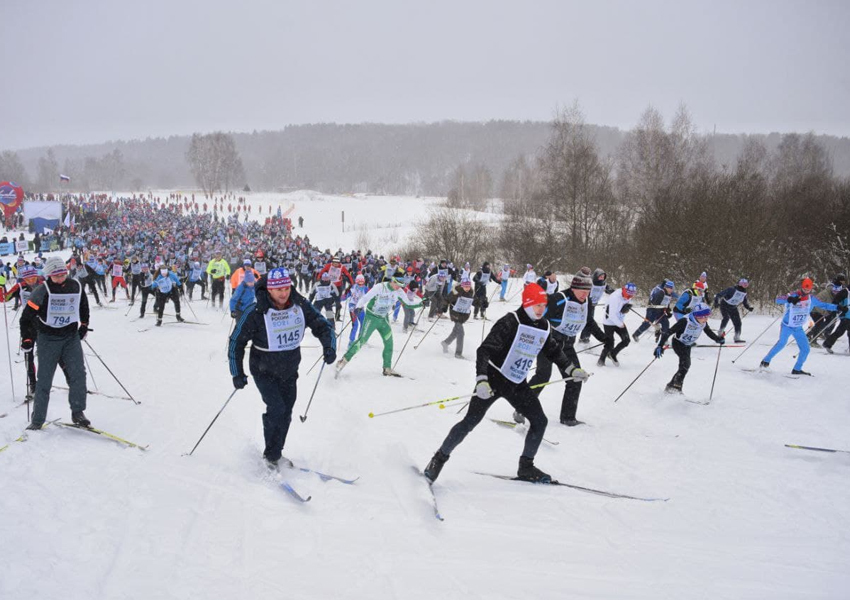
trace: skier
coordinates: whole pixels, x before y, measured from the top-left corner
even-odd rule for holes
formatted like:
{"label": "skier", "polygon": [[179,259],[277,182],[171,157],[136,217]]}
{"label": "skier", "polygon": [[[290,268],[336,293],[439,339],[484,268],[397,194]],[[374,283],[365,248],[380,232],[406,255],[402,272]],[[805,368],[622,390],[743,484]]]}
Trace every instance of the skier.
{"label": "skier", "polygon": [[479,311],[482,319],[486,320],[486,310],[489,306],[489,302],[487,292],[487,285],[490,281],[491,276],[490,263],[485,261],[482,265],[481,269],[473,276],[474,288],[474,313],[473,318],[478,319]]}
{"label": "skier", "polygon": [[677,320],[681,319],[686,315],[699,303],[703,300],[706,288],[704,283],[697,280],[690,289],[683,292],[676,303],[673,310],[673,315]]}
{"label": "skier", "polygon": [[[813,308],[811,316],[814,321],[814,324],[807,334],[811,347],[820,347],[817,338],[821,336],[825,339],[832,333],[833,327],[838,319],[837,313],[832,313]],[[840,292],[846,283],[846,278],[843,274],[839,273],[833,281],[831,285],[825,285],[823,289],[816,295],[819,300],[828,303],[839,303],[834,299]]]}
{"label": "skier", "polygon": [[83,427],[89,427],[91,423],[84,413],[87,399],[86,374],[81,343],[88,333],[89,309],[87,298],[80,282],[68,278],[68,272],[63,260],[57,257],[51,257],[46,261],[43,271],[47,281],[34,290],[21,315],[20,321],[23,350],[32,350],[34,340],[38,345],[38,368],[33,415],[27,429],[40,430],[46,419],[52,384],[57,365],[61,362],[68,382],[72,422]]}
{"label": "skier", "polygon": [[403,274],[397,273],[395,278],[385,282],[377,283],[358,301],[356,308],[365,308],[365,315],[360,335],[354,343],[350,345],[344,356],[336,364],[337,376],[341,371],[368,340],[374,331],[378,331],[383,341],[383,351],[382,355],[383,365],[382,372],[384,376],[401,376],[391,368],[393,349],[393,336],[389,321],[389,315],[396,300],[400,300],[413,308],[417,308],[422,305],[418,298],[411,299],[402,290]]}
{"label": "skier", "polygon": [[530,284],[536,282],[537,276],[531,264],[526,265],[527,270],[523,277],[524,286],[528,286]]}
{"label": "skier", "polygon": [[501,287],[500,292],[500,301],[505,303],[506,299],[505,298],[507,291],[509,283],[509,279],[512,274],[512,270],[508,264],[504,264],[501,271],[500,276]]}
{"label": "skier", "polygon": [[775,303],[786,306],[782,320],[779,340],[763,359],[760,364],[760,368],[765,369],[769,367],[771,361],[785,346],[789,337],[793,335],[798,346],[799,352],[797,360],[792,370],[792,374],[801,375],[812,375],[802,370],[802,368],[809,353],[809,344],[803,329],[808,320],[813,307],[819,307],[828,311],[847,313],[847,308],[842,306],[843,312],[838,309],[835,304],[824,303],[811,294],[813,287],[813,281],[807,277],[802,280],[800,289],[776,298]]}
{"label": "skier", "polygon": [[425,477],[432,482],[436,480],[451,453],[480,422],[488,410],[498,398],[503,397],[529,421],[529,429],[525,439],[524,449],[520,457],[517,477],[522,480],[543,483],[552,482],[551,476],[534,466],[534,459],[546,429],[548,422],[539,400],[525,379],[536,356],[542,352],[562,370],[579,381],[587,380],[588,374],[580,368],[572,364],[551,335],[549,322],[543,318],[549,300],[544,290],[532,281],[522,292],[522,307],[499,318],[477,351],[475,395],[470,402],[465,417],[452,428],[424,471]]}
{"label": "skier", "polygon": [[742,326],[741,319],[738,309],[738,305],[742,305],[746,310],[751,312],[753,308],[748,302],[747,298],[749,282],[746,278],[740,278],[736,285],[726,289],[715,295],[714,300],[714,308],[720,307],[722,318],[719,329],[720,332],[725,334],[725,329],[727,324],[731,319],[734,329],[734,343],[746,343],[741,337]]}
{"label": "skier", "polygon": [[124,274],[124,266],[121,260],[116,257],[113,262],[111,269],[111,279],[112,299],[109,301],[115,303],[116,290],[119,285],[124,289],[128,301],[130,300],[130,296],[127,283]]}
{"label": "skier", "polygon": [[150,286],[155,292],[155,309],[157,316],[156,326],[161,326],[165,305],[168,299],[171,299],[175,308],[175,314],[177,322],[183,322],[184,320],[181,316],[181,311],[179,295],[179,290],[180,281],[176,274],[170,271],[167,266],[163,264],[159,269],[159,273]]}
{"label": "skier", "polygon": [[142,278],[140,283],[141,295],[140,318],[143,318],[145,315],[148,296],[154,291],[152,286],[153,282],[153,277],[150,271],[149,266],[146,262],[141,262],[141,274]]}
{"label": "skier", "polygon": [[358,274],[355,279],[355,285],[350,288],[348,292],[347,303],[351,324],[351,329],[349,339],[349,347],[353,343],[362,327],[364,316],[364,309],[358,309],[357,304],[362,297],[369,291],[365,284],[365,278],[363,274]]}
{"label": "skier", "polygon": [[833,332],[826,337],[823,346],[829,354],[834,354],[832,348],[837,340],[846,332],[848,335],[848,339],[850,339],[850,316],[848,316],[848,289],[845,287],[839,289],[834,298],[834,302],[838,309],[840,316],[840,322]]}
{"label": "skier", "polygon": [[595,308],[600,302],[604,294],[610,294],[615,291],[608,283],[607,278],[607,274],[602,268],[596,268],[592,275],[592,288],[589,296],[587,324],[580,336],[580,342],[585,343],[589,342],[591,333],[597,341],[602,342],[605,340],[605,335],[595,320]]}
{"label": "skier", "polygon": [[[587,267],[583,267],[572,278],[570,286],[566,291],[548,295],[548,308],[545,316],[550,323],[552,330],[551,336],[566,356],[570,363],[576,367],[581,367],[575,348],[575,341],[587,323],[586,316],[588,308],[588,297],[592,287],[591,270]],[[570,427],[585,423],[576,419],[578,403],[582,387],[582,381],[566,381],[560,412],[560,423]],[[546,354],[540,353],[537,357],[537,366],[534,375],[528,384],[532,386],[550,381],[553,363]],[[534,389],[534,393],[539,397],[543,387]],[[521,415],[515,412],[513,417],[520,422]],[[567,371],[561,369],[562,377],[568,377]]]}
{"label": "skier", "polygon": [[537,280],[537,284],[547,292],[547,295],[555,295],[559,290],[559,282],[555,271],[547,270],[542,277]]}
{"label": "skier", "polygon": [[248,258],[244,259],[241,267],[234,270],[230,278],[231,292],[233,293],[244,278],[246,273],[250,271],[254,273],[255,281],[260,278],[261,274],[252,267],[252,261]]}
{"label": "skier", "polygon": [[230,299],[231,318],[238,320],[248,307],[255,303],[255,285],[256,281],[253,271],[249,270],[245,272],[243,279]]}
{"label": "skier", "polygon": [[317,283],[310,294],[309,299],[318,311],[324,311],[326,319],[333,323],[334,319],[333,307],[337,303],[335,297],[338,292],[337,287],[332,284],[330,280],[330,274],[326,272],[321,274],[319,283]]}
{"label": "skier", "polygon": [[441,345],[444,353],[448,353],[449,347],[452,342],[456,340],[455,358],[463,358],[464,329],[463,326],[469,317],[473,302],[473,292],[471,283],[468,276],[461,276],[460,284],[456,286],[448,298],[443,312],[449,311],[451,320],[453,324],[453,328],[450,334],[445,340],[441,341]]}
{"label": "skier", "polygon": [[[7,302],[14,299],[17,304],[26,306],[34,290],[45,281],[31,265],[25,265],[17,268],[17,282],[4,294],[0,288],[0,301]],[[35,362],[33,358],[33,348],[32,339],[25,341],[22,336],[21,347],[24,351],[24,358],[27,377],[27,400],[32,400],[35,394],[36,378]]]}
{"label": "skier", "polygon": [[225,278],[231,275],[230,265],[222,257],[222,252],[218,250],[214,252],[214,258],[209,263],[206,269],[207,274],[209,274],[212,280],[211,285],[210,298],[212,306],[215,307],[215,297],[219,296],[219,307],[221,308],[223,304]]}
{"label": "skier", "polygon": [[690,369],[691,361],[690,355],[692,347],[704,331],[710,339],[721,345],[726,342],[722,335],[718,335],[706,324],[711,313],[711,308],[703,303],[697,303],[686,317],[679,320],[667,331],[662,333],[654,352],[655,359],[660,359],[664,352],[664,347],[669,337],[673,335],[672,347],[679,359],[679,368],[665,388],[668,393],[681,393],[684,379]]}
{"label": "skier", "polygon": [[[248,380],[243,367],[245,347],[250,342],[249,370],[266,406],[266,411],[262,417],[265,444],[263,457],[269,469],[277,469],[285,443],[297,394],[298,369],[301,359],[300,347],[307,326],[321,342],[325,364],[332,364],[336,359],[336,340],[332,325],[318,313],[303,296],[293,289],[288,272],[283,268],[274,268],[255,285],[257,303],[249,306],[237,322],[228,344],[228,359],[235,389],[244,389]],[[284,458],[285,465],[292,466],[291,462]]]}
{"label": "skier", "polygon": [[201,300],[206,300],[206,275],[203,270],[199,261],[193,261],[188,275],[187,286],[188,297],[190,301],[193,299],[193,292],[196,285],[201,287]]}
{"label": "skier", "polygon": [[[630,342],[630,337],[624,321],[625,316],[631,308],[630,301],[637,291],[637,286],[630,282],[620,289],[613,292],[609,297],[603,321],[603,325],[605,333],[605,338],[603,350],[598,361],[598,366],[605,366],[606,358],[610,358],[614,365],[619,366],[618,355]],[[614,347],[614,337],[615,333],[619,336],[621,341]]]}
{"label": "skier", "polygon": [[[674,289],[674,281],[666,279],[661,283],[654,287],[650,293],[645,317],[643,322],[633,334],[632,339],[637,343],[641,335],[645,331],[651,326],[656,327],[656,342],[661,334],[667,333],[669,329],[669,318],[671,313],[669,305],[673,297]],[[660,334],[657,332],[660,325]]]}
{"label": "skier", "polygon": [[338,256],[334,256],[331,261],[324,266],[319,272],[319,275],[329,274],[330,282],[336,289],[336,295],[334,295],[335,317],[337,321],[341,321],[341,298],[344,293],[354,282],[348,270],[342,266]]}

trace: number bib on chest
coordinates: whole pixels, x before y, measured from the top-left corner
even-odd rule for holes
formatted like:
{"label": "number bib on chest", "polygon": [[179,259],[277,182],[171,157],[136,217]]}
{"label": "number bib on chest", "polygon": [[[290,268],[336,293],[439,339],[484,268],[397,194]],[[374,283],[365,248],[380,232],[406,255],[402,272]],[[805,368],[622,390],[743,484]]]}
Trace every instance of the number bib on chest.
{"label": "number bib on chest", "polygon": [[320,285],[315,288],[316,290],[315,300],[324,300],[330,298],[332,292],[331,285]]}
{"label": "number bib on chest", "polygon": [[123,277],[123,266],[121,265],[113,264],[112,269],[112,277]]}
{"label": "number bib on chest", "polygon": [[735,306],[739,305],[746,297],[747,293],[739,290],[736,290],[732,298],[726,300],[726,303],[730,305]]}
{"label": "number bib on chest", "polygon": [[480,278],[480,283],[485,284],[489,282],[490,277],[490,273],[488,273],[482,272]]}
{"label": "number bib on chest", "polygon": [[60,328],[78,322],[80,317],[79,313],[81,293],[69,294],[53,294],[48,291],[48,302],[46,323],[49,327]]}
{"label": "number bib on chest", "polygon": [[466,314],[470,313],[473,302],[473,298],[467,297],[459,297],[453,306],[453,310],[457,313]]}
{"label": "number bib on chest", "polygon": [[383,293],[375,297],[373,306],[371,312],[379,316],[384,317],[388,316],[395,303],[396,299],[395,294],[383,294]]}
{"label": "number bib on chest", "polygon": [[598,286],[593,284],[590,295],[590,299],[593,304],[598,304],[603,294],[605,289],[605,285]]}
{"label": "number bib on chest", "polygon": [[549,331],[520,324],[518,328],[508,353],[500,370],[501,374],[514,383],[519,383],[525,380],[530,369],[548,337]]}
{"label": "number bib on chest", "polygon": [[300,307],[294,306],[288,309],[282,310],[269,309],[264,316],[267,337],[269,346],[267,350],[276,352],[281,351],[290,351],[299,347],[305,332],[305,320],[303,312]]}
{"label": "number bib on chest", "polygon": [[158,280],[157,286],[160,292],[164,294],[168,294],[172,290],[173,286],[173,281],[169,277],[165,277]]}
{"label": "number bib on chest", "polygon": [[570,337],[575,337],[579,335],[586,324],[587,318],[587,302],[581,304],[571,301],[566,301],[561,323],[555,328],[558,332]]}
{"label": "number bib on chest", "polygon": [[795,328],[802,327],[808,320],[810,312],[811,303],[811,299],[807,298],[806,300],[801,300],[795,305],[787,304],[788,309],[788,326]]}
{"label": "number bib on chest", "polygon": [[692,320],[689,317],[684,332],[677,337],[678,341],[687,346],[694,345],[702,333],[705,325]]}
{"label": "number bib on chest", "polygon": [[256,270],[261,275],[265,275],[267,271],[267,267],[265,262],[263,261],[259,261],[254,264],[255,271]]}

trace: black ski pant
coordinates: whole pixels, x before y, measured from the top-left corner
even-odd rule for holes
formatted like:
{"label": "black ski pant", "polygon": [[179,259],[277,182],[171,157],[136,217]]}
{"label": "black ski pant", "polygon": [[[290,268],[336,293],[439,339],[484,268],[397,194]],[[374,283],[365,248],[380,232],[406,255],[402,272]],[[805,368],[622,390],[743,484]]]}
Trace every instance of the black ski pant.
{"label": "black ski pant", "polygon": [[486,310],[489,306],[489,301],[487,297],[487,290],[485,285],[478,283],[476,286],[473,303],[474,309],[474,317],[478,317],[479,312],[484,318]]}
{"label": "black ski pant", "polygon": [[163,293],[157,290],[155,294],[155,310],[158,320],[161,321],[166,303],[170,298],[175,306],[175,315],[180,316],[181,309],[180,305],[179,292],[177,287],[173,287],[168,293]]}
{"label": "black ski pant", "polygon": [[262,416],[265,444],[264,457],[272,462],[280,459],[291,421],[292,412],[297,396],[297,374],[289,379],[283,380],[265,374],[259,375],[252,373],[256,385],[266,406],[266,411]]}
{"label": "black ski pant", "polygon": [[403,327],[406,329],[415,325],[415,310],[402,302],[402,309],[404,314],[403,323]]}
{"label": "black ski pant", "polygon": [[86,410],[86,374],[81,343],[78,333],[75,331],[64,337],[59,337],[43,332],[38,333],[36,344],[38,362],[35,397],[32,422],[37,425],[43,424],[46,419],[51,389],[56,368],[61,363],[67,379],[69,390],[69,402],[72,412],[80,412]]}
{"label": "black ski pant", "polygon": [[742,328],[741,317],[737,305],[729,305],[728,303],[721,301],[720,304],[720,310],[722,317],[721,323],[719,329],[719,333],[722,333],[725,329],[730,319],[734,328],[735,336],[740,337]]}
{"label": "black ski pant", "polygon": [[[569,381],[565,383],[565,388],[560,411],[560,422],[576,419],[577,408],[582,386],[582,382]],[[542,353],[538,353],[535,373],[529,382],[529,386],[548,382],[551,377],[553,363]],[[569,361],[576,367],[581,366],[574,348],[575,338],[563,336],[554,332],[550,335],[556,338]],[[544,387],[533,388],[533,392],[539,397]],[[562,377],[569,377],[567,371],[559,367]]]}
{"label": "black ski pant", "polygon": [[219,306],[223,306],[224,292],[224,285],[225,283],[224,278],[213,278],[211,286],[211,295],[210,297],[212,305],[214,306],[216,296],[220,297],[219,298]]}
{"label": "black ski pant", "polygon": [[[431,302],[428,315],[429,319],[434,317],[438,313],[442,311],[445,298],[442,294],[442,292],[438,290],[437,292],[432,293],[431,298]],[[476,316],[477,314],[477,308],[476,310]]]}
{"label": "black ski pant", "polygon": [[95,275],[89,274],[88,276],[79,280],[79,281],[84,291],[87,285],[93,295],[97,304],[100,304],[100,299],[98,293],[97,285],[95,279]]}
{"label": "black ski pant", "polygon": [[141,287],[141,298],[140,317],[144,317],[145,314],[148,297],[151,293],[151,289],[148,287]]}
{"label": "black ski pant", "polygon": [[648,308],[646,312],[646,316],[643,322],[634,333],[634,337],[638,337],[644,333],[648,329],[654,325],[660,326],[661,333],[666,334],[669,329],[669,318],[666,314],[663,309],[652,308]]}
{"label": "black ski pant", "polygon": [[811,330],[807,332],[808,340],[814,340],[818,337],[828,337],[832,332],[835,322],[836,313],[820,313],[814,312],[812,316],[815,322]]}
{"label": "black ski pant", "polygon": [[142,287],[143,281],[143,274],[131,274],[131,279],[130,288],[131,286],[130,299],[132,304],[135,300],[136,294],[138,289]]}
{"label": "black ski pant", "polygon": [[196,285],[201,288],[201,300],[205,299],[206,287],[206,283],[202,280],[204,279],[200,279],[196,281],[187,281],[187,288],[189,301],[193,299],[193,292]]}
{"label": "black ski pant", "polygon": [[596,305],[588,301],[588,309],[586,325],[581,334],[580,341],[584,342],[588,342],[592,333],[595,339],[600,342],[605,342],[605,335],[602,330],[596,322],[594,318],[595,309]]}
{"label": "black ski pant", "polygon": [[[605,333],[603,350],[600,358],[603,362],[609,356],[616,359],[620,351],[629,345],[630,341],[630,337],[627,329],[625,325],[621,327],[608,325],[604,325],[604,329]],[[619,336],[621,341],[615,346],[614,340],[615,334]]]}
{"label": "black ski pant", "polygon": [[672,348],[679,359],[679,367],[668,385],[681,390],[683,382],[691,366],[691,346],[684,345],[673,337],[672,342]]}
{"label": "black ski pant", "polygon": [[453,322],[453,328],[449,336],[444,340],[444,344],[449,345],[454,341],[457,340],[455,355],[462,355],[464,342],[464,330],[463,323],[457,322]]}
{"label": "black ski pant", "polygon": [[838,326],[832,333],[828,335],[823,345],[826,348],[831,348],[835,343],[844,333],[848,333],[848,338],[850,338],[850,319],[846,318],[841,318]]}
{"label": "black ski pant", "polygon": [[471,400],[464,418],[452,428],[440,447],[440,451],[444,454],[449,455],[481,421],[489,409],[498,398],[504,397],[514,409],[526,418],[529,424],[529,429],[526,435],[522,456],[529,458],[534,458],[543,439],[548,422],[539,400],[525,381],[515,385],[511,384],[491,368],[489,375],[489,380],[493,390],[493,396],[487,400],[474,396]]}

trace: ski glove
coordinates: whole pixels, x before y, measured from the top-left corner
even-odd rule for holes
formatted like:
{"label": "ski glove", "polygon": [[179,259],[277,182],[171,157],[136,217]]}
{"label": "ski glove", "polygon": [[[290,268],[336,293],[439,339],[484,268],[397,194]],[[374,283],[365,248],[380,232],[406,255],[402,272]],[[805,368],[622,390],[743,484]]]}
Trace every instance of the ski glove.
{"label": "ski glove", "polygon": [[21,349],[25,351],[26,352],[31,352],[33,348],[34,342],[30,339],[26,339],[21,342]]}
{"label": "ski glove", "polygon": [[793,295],[787,297],[787,302],[794,305],[799,304],[800,300],[799,296]]}
{"label": "ski glove", "polygon": [[237,319],[238,315],[238,312],[236,311],[231,311],[230,315],[232,319]]}
{"label": "ski glove", "polygon": [[335,349],[331,347],[326,347],[323,352],[324,356],[324,360],[326,364],[331,364],[335,362],[337,357]]}
{"label": "ski glove", "polygon": [[664,311],[664,315],[669,318],[670,317],[672,316],[672,311],[669,309],[671,308],[665,308]]}
{"label": "ski glove", "polygon": [[81,341],[85,339],[87,335],[87,334],[90,330],[86,324],[81,324],[78,329],[78,331],[79,337]]}
{"label": "ski glove", "polygon": [[745,306],[745,309],[750,312],[751,312],[755,309],[751,306]]}
{"label": "ski glove", "polygon": [[576,381],[580,382],[584,382],[588,380],[591,375],[586,371],[581,368],[577,367],[570,373],[570,377],[571,377]]}
{"label": "ski glove", "polygon": [[720,337],[720,339],[716,342],[721,346],[725,344],[725,339],[724,337]]}
{"label": "ski glove", "polygon": [[657,346],[654,351],[654,355],[656,359],[660,359],[662,356],[664,352],[664,348],[661,346]]}
{"label": "ski glove", "polygon": [[477,382],[475,390],[475,393],[477,397],[483,400],[488,400],[493,396],[492,389],[490,385],[485,376],[481,376]]}
{"label": "ski glove", "polygon": [[625,303],[620,310],[621,314],[626,314],[630,311],[631,307],[631,303]]}
{"label": "ski glove", "polygon": [[247,376],[243,375],[240,375],[233,377],[233,382],[234,388],[238,390],[243,388],[247,386],[248,380]]}
{"label": "ski glove", "polygon": [[848,311],[848,307],[846,306],[839,306],[838,308],[838,312],[840,313],[842,317],[846,315]]}

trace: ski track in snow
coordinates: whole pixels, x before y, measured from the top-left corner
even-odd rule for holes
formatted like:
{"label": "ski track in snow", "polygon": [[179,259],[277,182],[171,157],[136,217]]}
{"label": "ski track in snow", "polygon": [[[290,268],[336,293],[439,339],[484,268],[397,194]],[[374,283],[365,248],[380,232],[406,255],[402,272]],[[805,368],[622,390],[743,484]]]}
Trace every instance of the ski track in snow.
{"label": "ski track in snow", "polygon": [[[850,456],[785,449],[785,443],[848,449],[850,371],[841,359],[814,348],[806,365],[816,378],[787,379],[797,347],[786,348],[772,363],[772,374],[749,373],[778,338],[778,324],[732,365],[742,349],[723,350],[713,401],[704,407],[662,391],[678,365],[670,350],[614,405],[613,400],[652,358],[652,340],[633,343],[621,354],[621,367],[596,367],[596,357],[578,355],[586,369],[595,373],[583,391],[578,415],[589,426],[566,429],[557,423],[563,383],[544,388],[541,398],[550,422],[545,436],[561,445],[542,444],[535,463],[563,482],[632,495],[670,497],[665,504],[599,497],[569,488],[523,485],[475,475],[474,471],[514,475],[524,436],[485,420],[455,451],[434,488],[444,522],[435,520],[424,483],[412,474],[410,464],[423,468],[455,422],[460,402],[369,419],[366,415],[472,392],[474,385],[474,358],[483,325],[472,318],[466,326],[465,362],[441,352],[452,323],[441,319],[417,350],[413,350],[431,324],[424,317],[397,367],[406,379],[381,377],[381,340],[375,335],[336,380],[327,367],[305,423],[299,422],[320,368],[305,373],[320,354],[319,348],[303,348],[299,393],[284,454],[299,465],[358,480],[353,486],[285,468],[280,476],[313,501],[301,505],[287,495],[261,464],[263,404],[253,383],[237,393],[192,457],[186,455],[233,390],[224,352],[230,320],[198,298],[191,304],[204,327],[162,327],[138,334],[137,313],[119,298],[113,310],[93,310],[90,343],[142,405],[90,394],[87,413],[96,427],[151,448],[144,453],[89,434],[50,427],[14,444],[26,424],[23,367],[14,364],[15,399],[5,374],[0,401],[0,446],[13,442],[0,456],[0,598],[391,598],[846,598],[850,583]],[[401,243],[434,199],[333,197],[300,191],[288,195],[251,194],[254,205],[295,206],[292,217],[305,216],[306,231],[320,247],[349,248],[365,230],[375,250],[387,254],[394,235]],[[699,348],[683,388],[687,399],[708,400],[717,351]],[[97,359],[88,359],[102,392],[125,395]],[[52,390],[48,419],[69,419],[66,391]],[[752,315],[743,322],[745,336],[752,340],[775,317]],[[519,303],[519,296],[511,303],[492,302],[485,328]],[[500,399],[486,416],[510,421],[513,409]],[[395,323],[395,360],[406,338]],[[346,210],[346,232],[340,232],[339,211]],[[626,322],[633,332],[640,319],[631,313]],[[17,319],[10,331],[16,359]],[[339,355],[348,345],[347,330],[339,341]]]}

